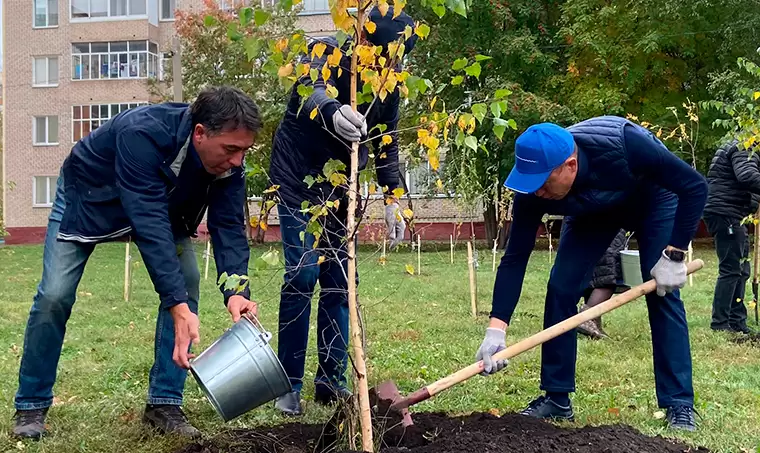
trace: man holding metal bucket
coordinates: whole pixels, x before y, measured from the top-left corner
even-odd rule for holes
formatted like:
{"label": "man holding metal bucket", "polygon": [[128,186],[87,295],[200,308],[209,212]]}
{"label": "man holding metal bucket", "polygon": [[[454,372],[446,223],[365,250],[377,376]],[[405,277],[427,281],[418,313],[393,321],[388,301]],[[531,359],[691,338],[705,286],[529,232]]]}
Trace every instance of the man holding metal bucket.
{"label": "man holding metal bucket", "polygon": [[[294,87],[285,115],[275,134],[270,169],[271,182],[278,186],[278,208],[286,268],[280,301],[278,347],[278,356],[291,381],[293,391],[278,399],[275,407],[286,415],[299,415],[303,412],[300,401],[309,331],[311,298],[317,282],[321,285],[317,322],[317,345],[319,365],[315,375],[315,400],[319,403],[329,403],[352,396],[344,375],[347,367],[348,321],[346,223],[348,212],[347,192],[343,186],[335,187],[329,182],[307,184],[308,179],[316,180],[330,161],[341,161],[348,167],[352,142],[365,140],[375,130],[373,144],[378,184],[384,188],[386,222],[392,249],[404,239],[405,225],[398,202],[392,191],[400,185],[396,129],[399,118],[400,95],[397,88],[383,100],[377,98],[368,112],[369,103],[360,104],[358,113],[350,107],[350,71],[331,70],[328,81],[322,79],[322,69],[336,48],[342,48],[340,67],[350,67],[349,41],[340,44],[335,36],[312,41],[304,63],[320,76],[313,82],[309,75],[301,77]],[[414,21],[404,12],[395,17],[391,6],[384,16],[377,8],[371,11],[368,18],[377,28],[365,37],[371,44],[382,48],[383,57],[390,61],[398,55],[389,55],[389,44],[401,40],[406,27],[414,27]],[[328,202],[333,207],[322,224],[323,233],[317,240],[309,215],[300,211],[304,202],[312,206]],[[369,160],[369,147],[362,143],[359,147],[359,170],[365,168]],[[376,126],[384,127],[392,141],[386,144],[382,143]],[[312,54],[312,50],[319,42],[327,47],[320,58]],[[302,107],[300,92],[305,87],[314,90]],[[414,34],[404,44],[406,56],[413,49],[416,39]],[[328,84],[338,89],[338,98],[331,98],[327,90]],[[318,114],[312,119],[308,113],[316,110]]]}
{"label": "man holding metal bucket", "polygon": [[[230,87],[214,87],[203,90],[192,104],[168,103],[144,106],[122,112],[76,143],[61,167],[55,200],[49,219],[44,247],[42,276],[28,319],[19,374],[14,431],[15,436],[38,439],[46,434],[45,420],[53,399],[53,388],[67,324],[76,297],[77,287],[96,244],[127,238],[135,241],[160,300],[155,337],[155,360],[149,375],[149,390],[143,421],[161,432],[195,437],[201,434],[188,421],[180,407],[190,358],[190,347],[199,341],[198,301],[200,276],[191,238],[208,210],[207,220],[219,273],[247,275],[249,252],[245,230],[244,205],[246,198],[243,159],[262,125],[256,103],[241,90]],[[257,311],[247,288],[241,292],[223,291],[224,302],[235,323],[244,313]]]}
{"label": "man holding metal bucket", "polygon": [[[504,185],[516,192],[509,241],[496,277],[490,323],[476,357],[484,362],[484,374],[501,370],[507,363],[493,361],[491,355],[505,348],[505,333],[519,298],[528,261],[535,243],[537,230],[545,213],[565,215],[565,219],[555,262],[549,278],[545,302],[544,327],[549,327],[577,314],[576,305],[595,265],[621,228],[633,230],[638,238],[642,276],[656,280],[656,291],[646,296],[653,346],[654,372],[659,406],[667,409],[667,421],[672,428],[695,430],[690,346],[684,305],[678,293],[687,280],[685,251],[697,228],[707,196],[707,182],[696,170],[674,155],[649,131],[623,118],[606,116],[590,119],[566,128],[547,123],[530,126],[517,140],[515,146],[515,166]],[[542,344],[541,389],[547,392],[530,403],[521,413],[526,416],[572,420],[574,415],[568,393],[575,391],[576,331],[570,331]]]}

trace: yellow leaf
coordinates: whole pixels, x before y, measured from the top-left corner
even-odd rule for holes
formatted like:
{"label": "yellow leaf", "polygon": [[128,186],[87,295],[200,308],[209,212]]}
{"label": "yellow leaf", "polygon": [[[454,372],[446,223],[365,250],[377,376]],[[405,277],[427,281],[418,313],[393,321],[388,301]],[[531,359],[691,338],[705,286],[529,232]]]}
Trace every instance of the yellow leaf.
{"label": "yellow leaf", "polygon": [[379,159],[383,159],[387,158],[387,154],[385,152],[381,153],[378,157]]}
{"label": "yellow leaf", "polygon": [[403,210],[404,217],[407,219],[409,219],[413,218],[413,212],[411,209],[407,208]]}
{"label": "yellow leaf", "polygon": [[335,47],[332,53],[327,59],[327,65],[331,67],[339,66],[340,64],[341,59],[343,55],[340,49]]}
{"label": "yellow leaf", "polygon": [[437,179],[436,184],[437,187],[439,191],[443,191],[443,184],[441,180],[442,179]]}
{"label": "yellow leaf", "polygon": [[380,1],[377,6],[379,11],[380,11],[382,17],[385,17],[389,9],[389,4],[385,1]]}
{"label": "yellow leaf", "polygon": [[431,167],[434,171],[438,171],[438,170],[440,166],[439,154],[437,148],[436,150],[429,152],[428,160]]}
{"label": "yellow leaf", "polygon": [[393,17],[394,19],[400,15],[403,11],[403,10],[406,5],[406,1],[404,0],[394,0],[394,12]]}
{"label": "yellow leaf", "polygon": [[257,217],[251,216],[249,220],[250,226],[255,229],[258,225],[259,222]]}
{"label": "yellow leaf", "polygon": [[288,38],[283,38],[279,40],[278,40],[275,45],[275,49],[280,52],[281,52],[287,48],[288,44]]}
{"label": "yellow leaf", "polygon": [[310,113],[309,117],[313,120],[317,115],[318,113],[318,109],[316,106]]}
{"label": "yellow leaf", "polygon": [[331,75],[331,71],[328,67],[327,65],[326,65],[322,67],[321,75],[323,80],[326,81],[330,80]]}
{"label": "yellow leaf", "polygon": [[435,105],[437,101],[437,96],[435,96],[431,102],[430,105],[430,109],[433,110]]}
{"label": "yellow leaf", "polygon": [[326,91],[325,89],[326,94],[329,98],[333,99],[337,98],[339,93],[336,87],[332,85],[328,84],[326,86]]}
{"label": "yellow leaf", "polygon": [[325,44],[320,42],[315,45],[312,50],[312,58],[316,57],[320,59],[323,55],[326,49],[326,45]]}
{"label": "yellow leaf", "polygon": [[320,255],[317,262],[318,265],[322,264],[325,260],[325,256],[321,255]]}
{"label": "yellow leaf", "polygon": [[405,193],[403,188],[397,188],[392,191],[393,196],[394,196],[398,199],[400,199],[404,194]]}
{"label": "yellow leaf", "polygon": [[662,135],[662,128],[659,128],[656,134],[656,135],[659,139]]}
{"label": "yellow leaf", "polygon": [[267,231],[268,227],[266,221],[261,221],[259,224],[259,228],[263,231]]}
{"label": "yellow leaf", "polygon": [[755,91],[753,95],[753,99],[756,100],[759,98],[760,98],[760,91]]}
{"label": "yellow leaf", "polygon": [[406,264],[405,267],[405,271],[410,275],[414,275],[414,267],[410,264]]}
{"label": "yellow leaf", "polygon": [[381,140],[383,145],[387,145],[391,144],[393,140],[391,136],[389,135],[383,135]]}
{"label": "yellow leaf", "polygon": [[304,76],[309,74],[310,70],[310,64],[307,63],[302,65],[302,68],[300,76]]}
{"label": "yellow leaf", "polygon": [[293,67],[292,63],[288,63],[288,64],[279,68],[278,72],[278,76],[281,77],[286,77],[290,75],[293,71]]}
{"label": "yellow leaf", "polygon": [[375,33],[377,26],[376,28],[376,24],[371,21],[367,20],[369,21],[366,21],[364,26],[368,33],[373,34]]}
{"label": "yellow leaf", "polygon": [[369,193],[372,194],[376,193],[376,191],[377,189],[375,184],[373,183],[372,182],[369,186]]}
{"label": "yellow leaf", "polygon": [[340,200],[335,200],[333,205],[334,209],[338,209],[340,204]]}

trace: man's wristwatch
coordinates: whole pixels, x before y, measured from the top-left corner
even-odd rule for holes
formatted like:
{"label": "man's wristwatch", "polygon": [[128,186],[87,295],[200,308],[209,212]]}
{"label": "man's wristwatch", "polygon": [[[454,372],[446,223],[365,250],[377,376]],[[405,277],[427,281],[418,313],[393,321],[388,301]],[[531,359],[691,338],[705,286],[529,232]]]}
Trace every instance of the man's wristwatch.
{"label": "man's wristwatch", "polygon": [[672,261],[679,262],[683,262],[685,259],[685,252],[674,248],[670,249],[665,249],[663,253],[666,256]]}

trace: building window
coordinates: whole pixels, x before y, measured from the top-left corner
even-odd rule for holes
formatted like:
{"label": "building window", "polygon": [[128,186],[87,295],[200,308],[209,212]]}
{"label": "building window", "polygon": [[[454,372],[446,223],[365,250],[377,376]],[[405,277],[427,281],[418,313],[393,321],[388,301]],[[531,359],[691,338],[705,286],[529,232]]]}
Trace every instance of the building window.
{"label": "building window", "polygon": [[161,4],[161,20],[174,20],[175,16],[176,0],[160,0]]}
{"label": "building window", "polygon": [[133,79],[156,78],[158,67],[158,47],[156,43],[145,41],[121,41],[111,42],[72,43],[72,80],[125,79]]}
{"label": "building window", "polygon": [[33,207],[51,207],[55,198],[57,182],[57,177],[51,176],[33,176]]}
{"label": "building window", "polygon": [[34,27],[37,28],[54,27],[58,26],[58,0],[33,0],[34,8]]}
{"label": "building window", "polygon": [[137,17],[141,18],[147,16],[147,0],[71,0],[71,17],[72,21],[93,19],[116,18]]}
{"label": "building window", "polygon": [[159,76],[159,80],[163,81],[167,81],[171,77],[173,69],[173,61],[171,52],[163,52],[161,60]]}
{"label": "building window", "polygon": [[59,81],[58,75],[59,73],[58,57],[33,57],[33,86],[57,86]]}
{"label": "building window", "polygon": [[330,12],[329,4],[328,0],[302,0],[303,8],[299,14],[329,14]]}
{"label": "building window", "polygon": [[34,116],[32,127],[33,141],[34,146],[39,146],[58,145],[58,133],[59,131],[58,116]]}
{"label": "building window", "polygon": [[103,104],[93,105],[87,105],[73,106],[72,111],[72,141],[76,142],[83,138],[113,117],[126,110],[142,105],[148,105],[147,101],[138,103]]}

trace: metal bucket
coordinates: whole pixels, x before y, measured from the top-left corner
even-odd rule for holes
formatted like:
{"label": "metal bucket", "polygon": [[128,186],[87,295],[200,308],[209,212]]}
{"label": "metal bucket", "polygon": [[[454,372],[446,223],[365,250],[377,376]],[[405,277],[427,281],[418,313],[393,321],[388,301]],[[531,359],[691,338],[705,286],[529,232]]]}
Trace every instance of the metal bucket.
{"label": "metal bucket", "polygon": [[620,255],[622,272],[624,281],[627,286],[632,287],[642,284],[643,282],[640,263],[639,250],[621,250]]}
{"label": "metal bucket", "polygon": [[292,391],[290,382],[277,356],[269,345],[272,335],[264,329],[253,315],[246,314],[226,332],[191,362],[190,370],[210,402],[225,422],[229,421],[251,410]]}

